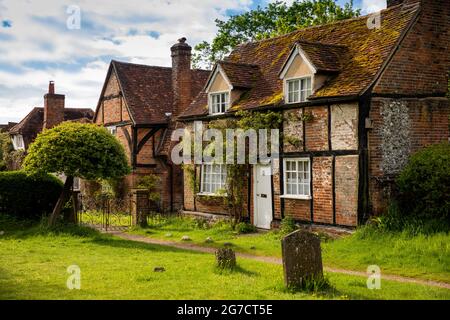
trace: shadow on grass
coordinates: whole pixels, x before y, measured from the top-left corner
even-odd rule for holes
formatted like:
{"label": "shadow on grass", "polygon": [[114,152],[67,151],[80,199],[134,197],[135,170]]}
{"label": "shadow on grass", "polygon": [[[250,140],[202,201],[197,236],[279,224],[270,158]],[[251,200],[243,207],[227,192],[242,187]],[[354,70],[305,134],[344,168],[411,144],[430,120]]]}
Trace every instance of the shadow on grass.
{"label": "shadow on grass", "polygon": [[[34,277],[35,278],[27,278],[26,281],[17,281],[17,276],[13,275],[4,268],[0,268],[0,300],[33,300],[50,299],[50,297],[45,295],[46,292],[58,292],[65,293],[64,291],[68,290],[66,286],[64,281],[59,285],[47,283]],[[27,290],[27,288],[33,288],[33,290]],[[31,294],[28,292],[34,292]]]}
{"label": "shadow on grass", "polygon": [[240,274],[251,277],[260,276],[260,275],[258,272],[247,270],[238,265],[237,264],[234,268],[230,269],[215,267],[214,268],[214,273],[218,274],[219,275],[231,275]]}

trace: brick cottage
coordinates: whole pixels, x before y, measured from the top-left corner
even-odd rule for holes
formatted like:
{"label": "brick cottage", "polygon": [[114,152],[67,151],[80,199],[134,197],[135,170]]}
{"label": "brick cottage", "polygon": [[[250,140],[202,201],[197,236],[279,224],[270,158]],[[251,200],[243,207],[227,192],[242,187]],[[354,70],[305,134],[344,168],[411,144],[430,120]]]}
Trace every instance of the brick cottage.
{"label": "brick cottage", "polygon": [[[412,153],[427,145],[448,140],[449,101],[446,97],[450,67],[450,4],[447,0],[405,1],[388,1],[388,8],[376,14],[303,29],[278,37],[240,45],[223,61],[217,62],[203,89],[177,119],[192,131],[194,121],[201,121],[205,124],[214,119],[231,117],[236,110],[250,110],[254,111],[277,110],[283,113],[282,136],[295,136],[298,143],[282,140],[280,158],[270,166],[254,165],[244,178],[248,186],[244,196],[247,215],[257,227],[269,229],[285,217],[289,216],[300,222],[354,227],[367,220],[369,215],[383,213],[388,203],[393,179],[404,166]],[[195,167],[195,174],[200,180],[200,192],[194,192],[190,183],[184,178],[184,212],[190,213],[228,214],[220,195],[215,192],[224,187],[226,170],[222,164],[203,164]],[[135,84],[130,86],[136,89],[141,79],[134,79]],[[145,136],[133,131],[135,136]]]}
{"label": "brick cottage", "polygon": [[93,110],[89,108],[65,108],[65,94],[55,94],[55,85],[53,81],[50,81],[48,91],[44,96],[44,107],[36,107],[32,109],[28,115],[23,118],[20,122],[11,127],[8,131],[11,137],[13,144],[14,150],[27,150],[29,145],[33,142],[37,135],[44,129],[49,129],[65,121],[91,122],[94,114]]}
{"label": "brick cottage", "polygon": [[181,38],[176,44],[171,47],[172,67],[166,67],[152,66],[113,61],[110,64],[94,117],[94,123],[100,124],[108,128],[110,132],[116,136],[123,145],[133,171],[124,181],[124,189],[129,190],[138,185],[142,176],[153,174],[160,178],[159,191],[161,195],[161,201],[159,209],[163,211],[176,211],[182,208],[183,200],[182,172],[179,166],[175,166],[170,160],[171,134],[176,125],[176,117],[189,106],[193,99],[200,91],[209,75],[209,71],[191,69],[191,48],[186,42],[186,38]]}

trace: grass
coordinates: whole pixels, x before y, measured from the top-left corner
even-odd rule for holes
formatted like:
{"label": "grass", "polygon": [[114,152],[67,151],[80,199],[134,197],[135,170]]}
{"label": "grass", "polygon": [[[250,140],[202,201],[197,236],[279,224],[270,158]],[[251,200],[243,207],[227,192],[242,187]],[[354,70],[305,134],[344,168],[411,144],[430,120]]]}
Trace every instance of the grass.
{"label": "grass", "polygon": [[[412,235],[407,232],[393,232],[381,231],[370,225],[359,229],[352,235],[335,240],[322,236],[323,261],[326,266],[361,271],[365,271],[369,265],[378,265],[383,273],[445,282],[450,283],[450,235],[446,233],[439,233],[428,235]],[[136,228],[129,232],[154,238],[181,242],[182,235],[188,235],[194,243],[201,246],[220,247],[226,242],[231,243],[236,251],[255,255],[281,257],[281,234],[276,231],[239,235],[235,233],[227,223],[221,223],[208,227],[194,219],[177,217],[177,218],[151,220],[148,228]],[[205,242],[207,237],[211,237],[214,242],[210,243]]]}
{"label": "grass", "polygon": [[[450,290],[429,287],[420,285],[383,281],[381,290],[367,290],[366,278],[334,274],[326,274],[333,288],[319,293],[291,292],[283,287],[282,266],[238,258],[238,268],[233,272],[216,272],[213,255],[123,240],[105,235],[101,235],[90,229],[75,227],[63,227],[53,230],[25,223],[14,223],[0,219],[0,230],[5,232],[0,238],[0,299],[450,299]],[[75,264],[81,268],[81,290],[70,290],[65,287],[68,276],[67,267]],[[160,266],[164,267],[166,272],[154,272],[153,268]]]}

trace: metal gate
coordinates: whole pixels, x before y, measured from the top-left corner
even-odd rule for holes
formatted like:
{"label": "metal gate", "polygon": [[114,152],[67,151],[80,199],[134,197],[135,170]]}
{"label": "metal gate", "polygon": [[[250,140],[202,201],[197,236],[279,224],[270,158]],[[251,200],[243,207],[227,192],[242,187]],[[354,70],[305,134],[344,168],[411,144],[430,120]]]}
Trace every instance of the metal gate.
{"label": "metal gate", "polygon": [[87,226],[106,231],[123,230],[128,229],[132,224],[132,217],[130,207],[126,206],[127,202],[123,200],[111,198],[91,199],[84,198],[81,193],[78,196],[78,201],[77,220],[80,225]]}

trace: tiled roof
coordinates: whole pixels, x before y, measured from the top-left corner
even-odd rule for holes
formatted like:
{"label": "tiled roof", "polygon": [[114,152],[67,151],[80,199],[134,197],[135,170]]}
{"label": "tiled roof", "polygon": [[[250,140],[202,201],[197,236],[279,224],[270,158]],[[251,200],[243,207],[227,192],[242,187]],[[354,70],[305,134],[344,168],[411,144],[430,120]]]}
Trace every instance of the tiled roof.
{"label": "tiled roof", "polygon": [[260,77],[259,66],[250,64],[236,63],[228,61],[219,61],[217,64],[222,68],[231,84],[235,88],[243,88],[248,89],[252,88]]}
{"label": "tiled roof", "polygon": [[[24,135],[35,135],[41,131],[42,131],[44,118],[44,108],[40,107],[35,107],[28,115],[17,124],[11,128],[10,133],[14,134],[18,133]],[[86,108],[64,108],[64,121],[77,121],[81,119],[87,119],[92,120],[94,113],[92,109]]]}
{"label": "tiled roof", "polygon": [[[323,69],[338,68],[333,62],[333,56],[339,54],[339,72],[328,80],[324,86],[315,92],[311,99],[337,97],[348,97],[360,95],[366,90],[375,79],[377,74],[396,46],[402,34],[406,31],[418,12],[419,5],[407,6],[397,5],[381,11],[381,28],[368,28],[368,16],[344,20],[324,25],[306,28],[281,36],[265,40],[243,44],[237,47],[226,60],[229,62],[258,65],[261,73],[261,77],[250,90],[246,91],[234,104],[230,110],[243,109],[250,109],[262,106],[278,105],[283,103],[282,80],[279,79],[279,74],[293,48],[298,42],[314,62]],[[179,118],[206,115],[208,111],[206,94],[201,92],[188,109]],[[319,56],[320,52],[327,53],[325,57]],[[341,54],[340,49],[346,53]]]}
{"label": "tiled roof", "polygon": [[[124,97],[131,114],[132,120],[137,124],[159,124],[168,122],[165,113],[172,111],[173,100],[172,79],[172,68],[164,67],[143,65],[114,61],[110,62],[115,69],[122,91]],[[196,96],[201,89],[209,75],[210,71],[200,70],[192,70],[192,97]]]}
{"label": "tiled roof", "polygon": [[306,56],[306,57],[313,65],[318,72],[339,72],[342,68],[342,62],[351,57],[347,57],[348,51],[347,47],[338,45],[324,44],[317,42],[298,41],[297,43],[299,47],[303,52]]}

